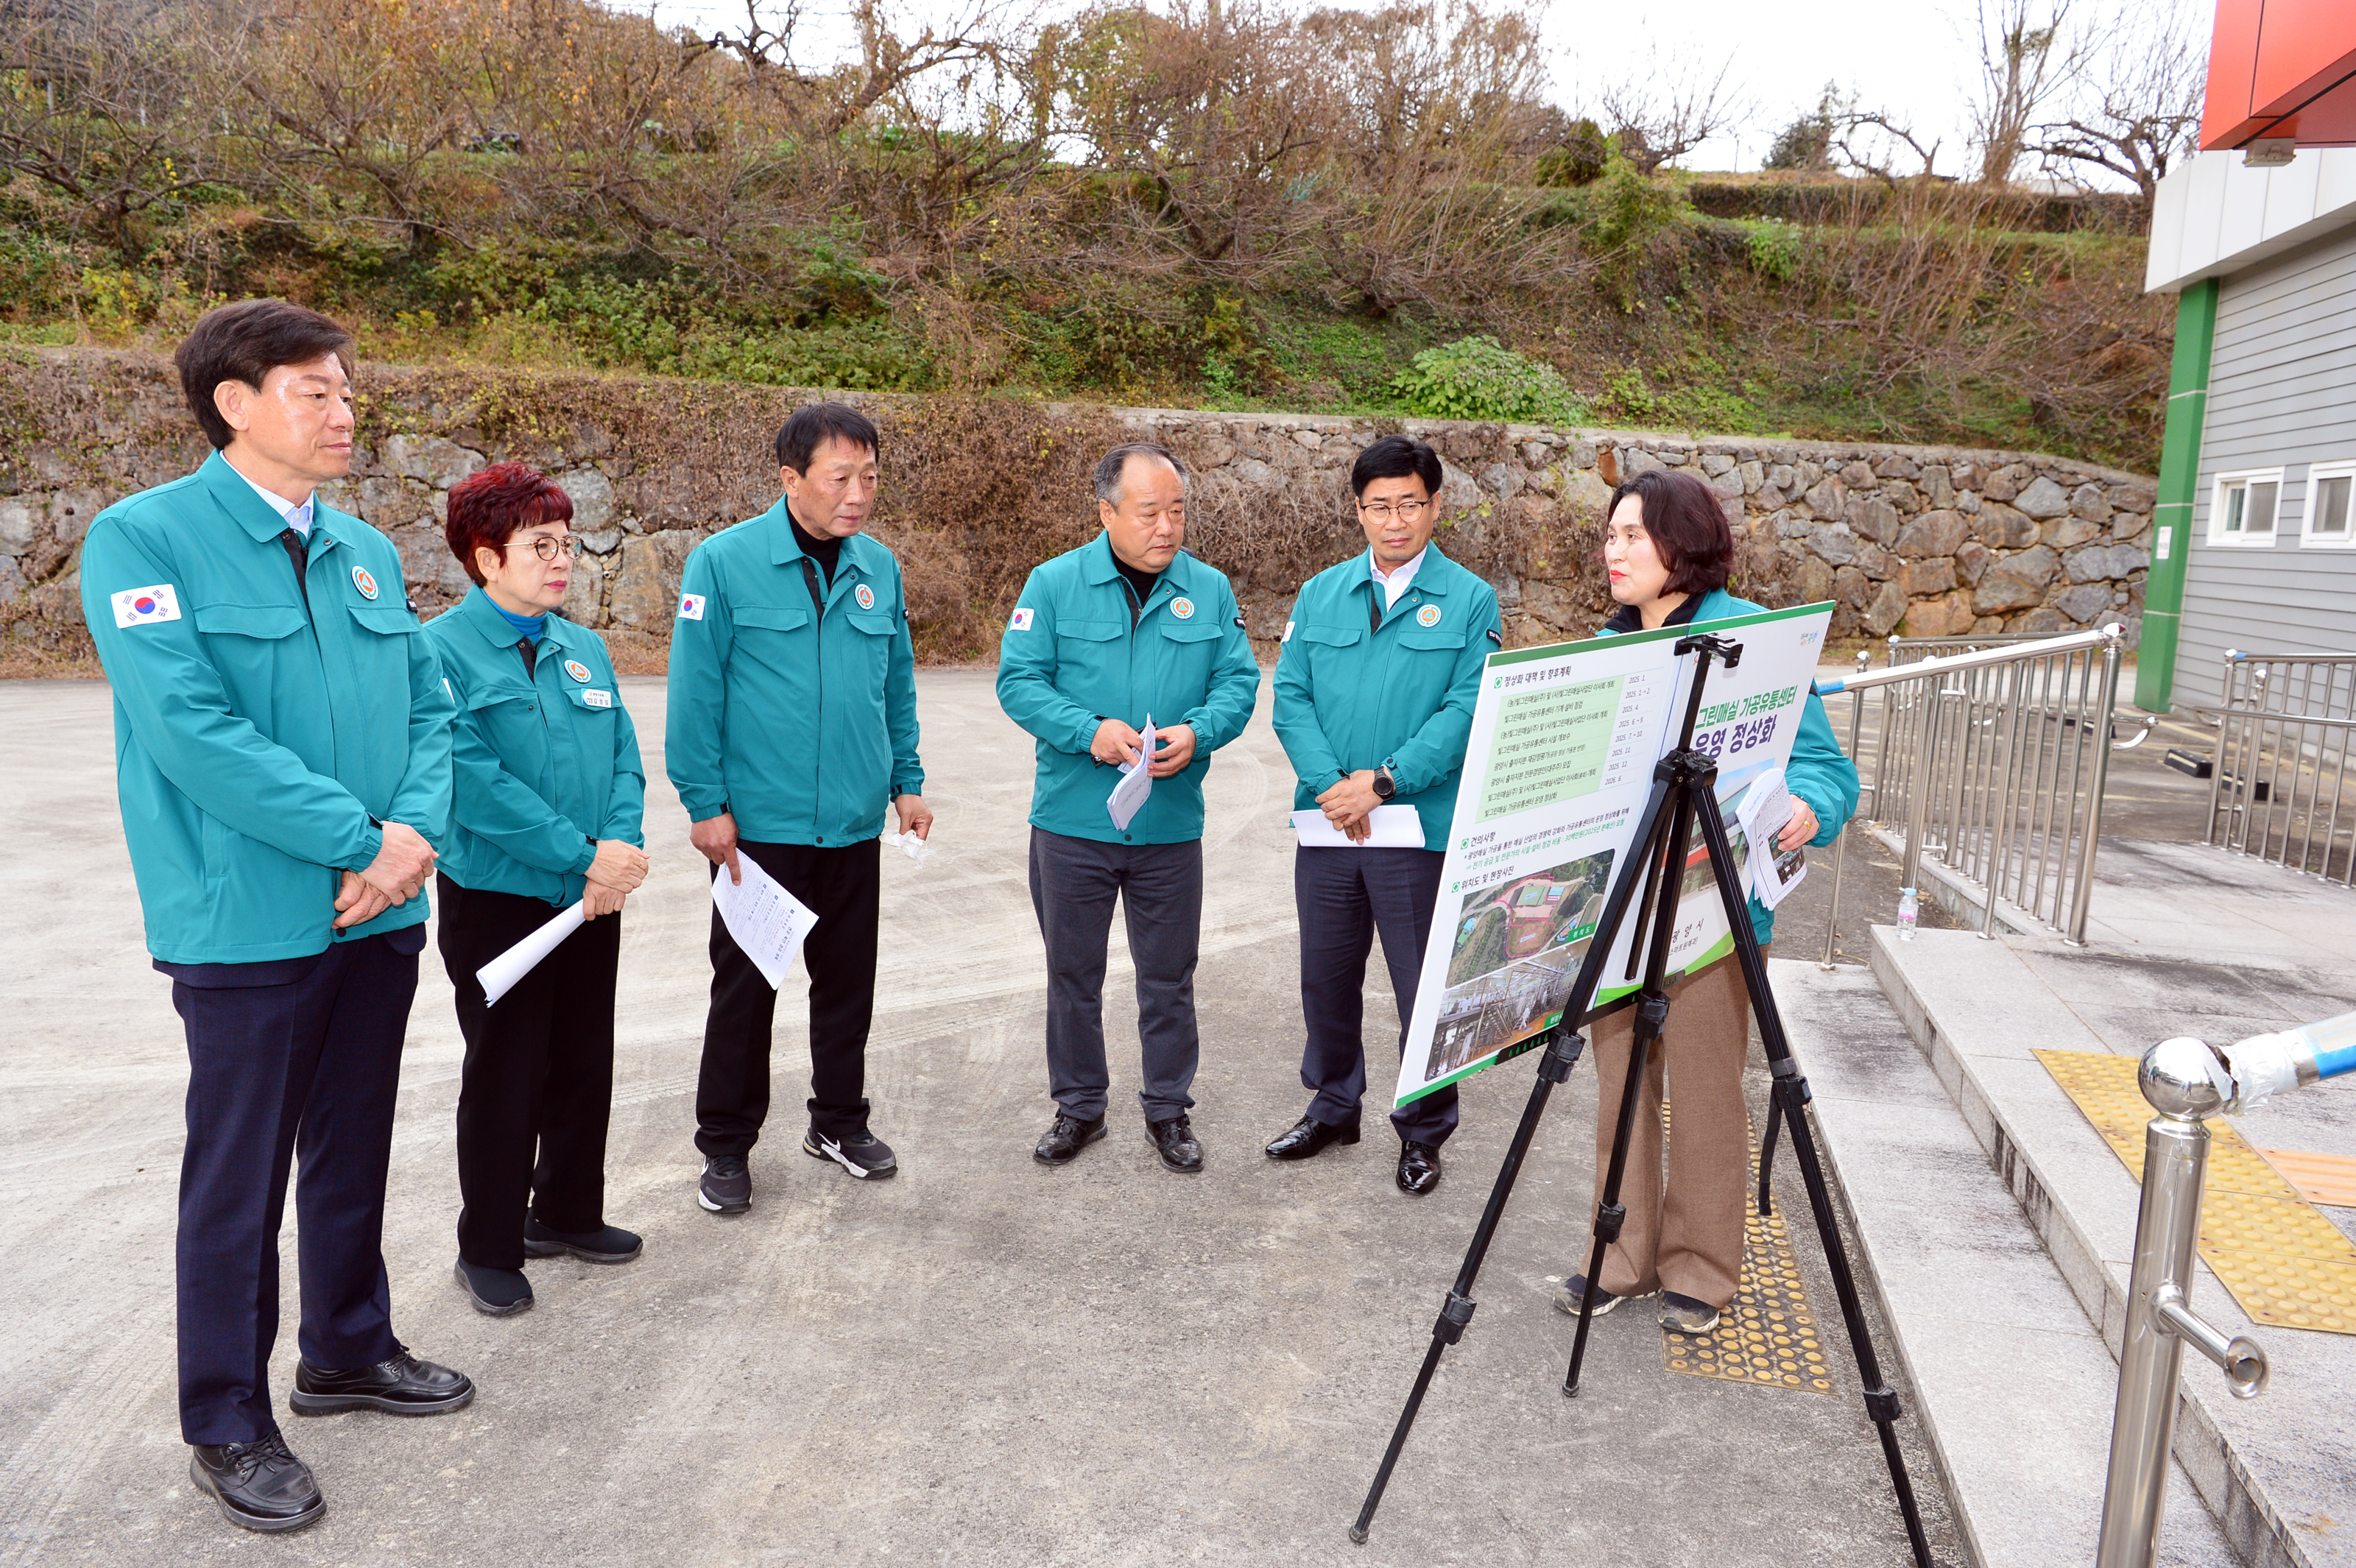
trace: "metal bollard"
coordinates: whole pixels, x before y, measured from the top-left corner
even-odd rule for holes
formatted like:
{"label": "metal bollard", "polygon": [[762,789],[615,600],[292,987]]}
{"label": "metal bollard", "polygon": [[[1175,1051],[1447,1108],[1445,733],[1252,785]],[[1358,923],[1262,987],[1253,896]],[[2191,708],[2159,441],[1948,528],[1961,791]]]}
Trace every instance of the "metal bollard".
{"label": "metal bollard", "polygon": [[2219,1051],[2190,1037],[2162,1041],[2144,1055],[2137,1078],[2144,1096],[2158,1114],[2147,1125],[2142,1194],[2130,1278],[2119,1381],[2097,1559],[2098,1568],[2148,1568],[2155,1562],[2178,1404],[2178,1375],[2187,1342],[2223,1369],[2235,1398],[2254,1398],[2266,1388],[2269,1373],[2265,1351],[2246,1336],[2227,1337],[2192,1314],[2189,1307],[2202,1189],[2210,1142],[2205,1117],[2250,1110],[2272,1095],[2356,1070],[2356,1011],[2293,1030],[2249,1038]]}

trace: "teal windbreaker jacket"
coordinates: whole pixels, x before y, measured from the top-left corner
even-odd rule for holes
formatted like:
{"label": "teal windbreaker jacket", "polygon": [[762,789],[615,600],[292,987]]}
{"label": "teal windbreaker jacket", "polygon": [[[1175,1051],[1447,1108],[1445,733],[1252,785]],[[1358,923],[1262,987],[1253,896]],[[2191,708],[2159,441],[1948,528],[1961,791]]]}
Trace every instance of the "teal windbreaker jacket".
{"label": "teal windbreaker jacket", "polygon": [[767,513],[726,529],[698,545],[686,564],[669,653],[665,767],[692,822],[733,812],[741,837],[755,841],[838,847],[879,837],[890,799],[922,791],[912,646],[898,563],[888,549],[862,534],[845,539],[832,581],[798,549],[783,499]]}
{"label": "teal windbreaker jacket", "polygon": [[[1253,714],[1260,675],[1227,577],[1181,549],[1140,609],[1121,578],[1107,534],[1093,542],[1042,564],[1030,574],[1002,637],[997,690],[1003,711],[1036,740],[1037,770],[1031,823],[1052,833],[1109,843],[1168,844],[1198,840],[1204,832],[1203,781],[1213,752],[1240,736]],[[1106,804],[1120,773],[1090,756],[1090,744],[1102,720],[1115,718],[1141,731],[1149,716],[1161,727],[1187,724],[1197,737],[1194,756],[1185,770],[1153,782],[1149,798],[1125,830],[1115,829]]]}
{"label": "teal windbreaker jacket", "polygon": [[[1841,750],[1820,698],[1811,687],[1785,771],[1787,791],[1807,804],[1819,818],[1819,832],[1808,841],[1811,848],[1832,845],[1854,811],[1859,796],[1859,779],[1854,763]],[[1765,607],[1733,596],[1721,589],[1705,594],[1692,619],[1693,624],[1763,612]],[[1763,946],[1772,938],[1773,915],[1753,894],[1748,906],[1757,941]],[[1607,629],[1598,635],[1617,635]]]}
{"label": "teal windbreaker jacket", "polygon": [[151,955],[168,964],[238,964],[313,956],[337,942],[406,929],[428,917],[423,894],[347,933],[332,930],[341,870],[364,869],[380,849],[382,822],[399,821],[444,848],[451,790],[450,701],[436,657],[407,603],[398,552],[388,539],[359,520],[318,502],[301,583],[280,537],[287,525],[217,453],[193,475],[120,501],[95,518],[83,548],[79,574],[85,615],[113,691],[118,794]]}
{"label": "teal windbreaker jacket", "polygon": [[1395,604],[1383,609],[1365,551],[1323,571],[1302,585],[1283,636],[1275,678],[1274,728],[1297,773],[1294,809],[1313,808],[1317,796],[1350,773],[1388,765],[1397,785],[1394,803],[1418,809],[1429,850],[1445,850],[1484,658],[1503,643],[1495,592],[1479,577],[1447,559],[1435,543],[1429,546],[1410,586]]}
{"label": "teal windbreaker jacket", "polygon": [[605,645],[596,634],[550,613],[529,676],[519,649],[523,635],[478,586],[457,605],[427,624],[424,635],[436,651],[457,708],[453,737],[454,795],[449,844],[438,868],[464,888],[528,896],[563,909],[582,898],[597,840],[617,839],[643,848],[644,773],[633,723],[623,704]]}

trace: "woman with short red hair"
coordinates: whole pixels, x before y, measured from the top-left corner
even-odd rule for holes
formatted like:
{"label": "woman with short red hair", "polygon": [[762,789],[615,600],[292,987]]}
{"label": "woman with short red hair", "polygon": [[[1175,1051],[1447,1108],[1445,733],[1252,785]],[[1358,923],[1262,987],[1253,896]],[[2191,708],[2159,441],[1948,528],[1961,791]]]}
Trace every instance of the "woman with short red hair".
{"label": "woman with short red hair", "polygon": [[[511,461],[489,465],[448,493],[446,541],[476,586],[460,603],[427,624],[458,709],[454,734],[455,788],[449,846],[440,863],[439,947],[453,985],[466,1051],[456,1123],[461,1207],[455,1280],[479,1312],[503,1317],[533,1305],[525,1259],[567,1254],[594,1263],[622,1264],[638,1255],[641,1238],[604,1221],[603,1169],[611,1093],[620,908],[647,873],[641,826],[645,777],[635,736],[602,638],[560,615],[575,559],[570,497],[542,473]],[[498,1000],[487,1002],[477,971],[577,901],[585,922]]]}

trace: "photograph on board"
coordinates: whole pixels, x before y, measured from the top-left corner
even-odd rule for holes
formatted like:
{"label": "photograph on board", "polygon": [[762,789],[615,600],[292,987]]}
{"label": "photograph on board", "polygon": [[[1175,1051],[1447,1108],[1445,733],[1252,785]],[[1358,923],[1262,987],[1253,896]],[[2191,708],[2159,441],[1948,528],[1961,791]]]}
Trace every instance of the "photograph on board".
{"label": "photograph on board", "polygon": [[1614,856],[1608,851],[1526,874],[1465,896],[1456,915],[1445,990],[1424,1077],[1428,1083],[1537,1032],[1560,1009],[1601,912]]}

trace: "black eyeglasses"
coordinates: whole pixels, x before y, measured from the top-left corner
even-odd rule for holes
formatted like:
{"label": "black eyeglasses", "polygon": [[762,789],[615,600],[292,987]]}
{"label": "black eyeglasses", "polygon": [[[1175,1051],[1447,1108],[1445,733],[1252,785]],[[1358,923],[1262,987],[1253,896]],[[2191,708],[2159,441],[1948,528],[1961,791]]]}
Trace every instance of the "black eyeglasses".
{"label": "black eyeglasses", "polygon": [[579,547],[570,536],[562,539],[547,536],[540,536],[533,539],[510,540],[505,548],[510,549],[521,545],[529,545],[541,560],[547,563],[555,560],[560,554],[569,558],[576,557]]}

